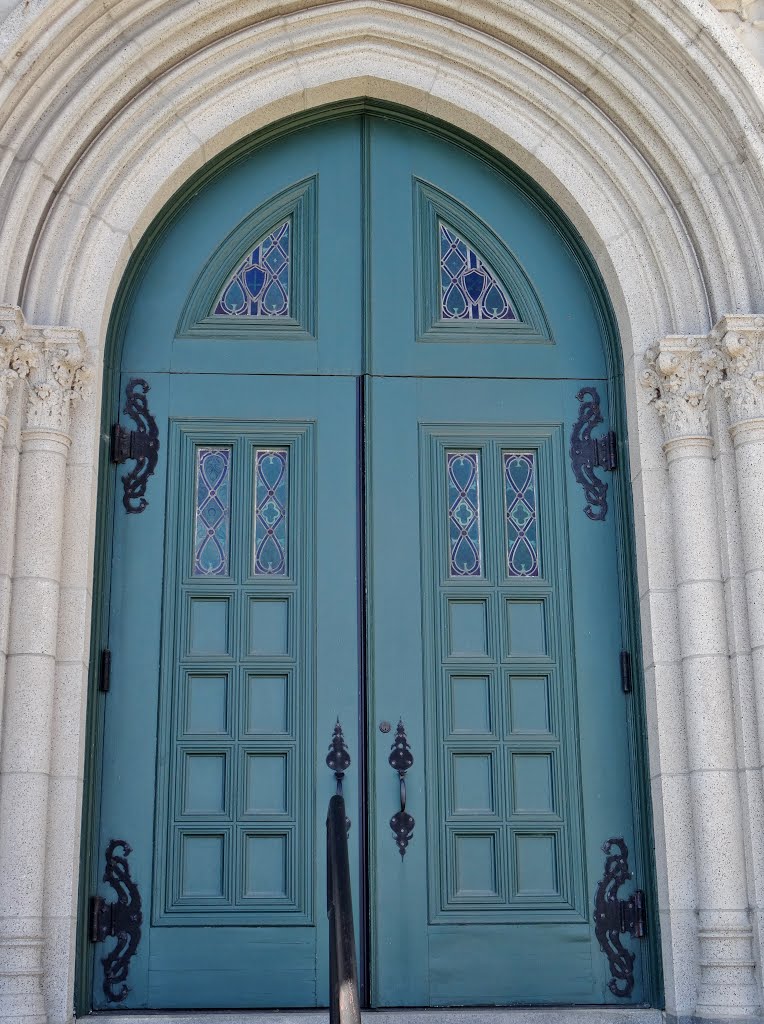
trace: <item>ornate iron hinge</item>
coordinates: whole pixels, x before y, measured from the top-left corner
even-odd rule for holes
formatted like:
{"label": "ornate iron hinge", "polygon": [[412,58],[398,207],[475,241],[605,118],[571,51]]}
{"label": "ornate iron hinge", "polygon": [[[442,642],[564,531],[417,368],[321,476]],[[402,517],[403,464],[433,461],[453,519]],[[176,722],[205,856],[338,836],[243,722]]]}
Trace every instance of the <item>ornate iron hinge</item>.
{"label": "ornate iron hinge", "polygon": [[[116,945],[102,960],[104,971],[103,990],[109,1002],[122,1002],[127,996],[129,989],[126,983],[131,958],[135,955],[141,937],[142,915],[142,902],[138,887],[132,879],[127,858],[132,851],[127,841],[117,839],[109,842],[106,850],[103,880],[115,890],[118,899],[114,902],[110,902],[100,896],[91,897],[89,911],[89,940],[94,943],[101,942],[112,936],[117,939]],[[122,854],[117,853],[118,848],[122,850]]]}
{"label": "ornate iron hinge", "polygon": [[157,424],[149,410],[146,396],[151,387],[146,380],[132,377],[126,388],[124,412],[136,425],[136,430],[129,430],[118,423],[113,424],[111,438],[111,461],[119,465],[132,459],[137,463],[130,472],[122,476],[124,489],[123,504],[128,513],[141,513],[149,504],[144,496],[148,480],[156,468],[160,444]]}
{"label": "ornate iron hinge", "polygon": [[585,513],[591,520],[600,521],[605,519],[608,511],[607,496],[608,485],[595,474],[594,469],[599,468],[612,473],[617,467],[617,441],[615,433],[611,430],[602,437],[596,439],[591,436],[592,430],[603,422],[600,407],[600,398],[596,388],[588,386],[581,389],[576,396],[580,404],[578,419],[572,429],[570,441],[570,455],[573,472],[578,483],[582,485],[587,503],[584,508]]}
{"label": "ornate iron hinge", "polygon": [[641,890],[635,890],[626,900],[618,899],[618,891],[622,885],[633,877],[628,865],[628,848],[623,838],[612,837],[603,844],[602,849],[606,855],[604,875],[598,884],[595,896],[594,918],[595,934],[601,949],[608,959],[612,977],[607,986],[614,995],[625,998],[631,994],[634,986],[633,969],[636,956],[622,945],[620,935],[627,934],[640,939],[647,936],[647,917],[645,895]]}

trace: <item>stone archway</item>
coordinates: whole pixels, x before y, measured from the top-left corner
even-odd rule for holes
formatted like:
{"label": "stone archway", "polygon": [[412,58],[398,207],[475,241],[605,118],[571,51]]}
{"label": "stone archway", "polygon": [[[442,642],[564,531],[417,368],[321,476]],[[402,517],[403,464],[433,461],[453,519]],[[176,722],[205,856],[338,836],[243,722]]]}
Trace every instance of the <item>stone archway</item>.
{"label": "stone archway", "polygon": [[[132,250],[157,213],[189,174],[233,141],[278,119],[335,100],[363,95],[398,102],[459,125],[506,155],[540,183],[567,213],[593,251],[616,307],[624,350],[648,686],[652,783],[668,1009],[674,1012],[753,1012],[760,999],[749,961],[757,959],[758,935],[746,906],[761,906],[761,854],[750,826],[761,804],[757,725],[745,702],[752,692],[746,605],[742,597],[727,599],[743,628],[728,638],[722,607],[707,648],[680,648],[676,611],[686,579],[676,576],[669,541],[680,556],[695,527],[688,519],[681,535],[682,491],[672,515],[658,423],[637,385],[644,353],[668,334],[703,335],[703,345],[674,344],[659,366],[657,386],[693,408],[705,404],[714,376],[672,370],[729,335],[735,325],[707,334],[720,316],[763,312],[760,224],[764,179],[761,76],[711,10],[685,0],[643,0],[624,9],[587,2],[470,6],[376,2],[271,5],[247,20],[235,4],[212,1],[200,12],[162,1],[139,7],[126,0],[109,8],[53,2],[13,10],[5,23],[1,108],[6,149],[0,242],[4,254],[1,297],[35,323],[74,326],[75,333],[30,328],[15,308],[5,315],[8,361],[26,367],[14,353],[19,339],[38,352],[31,383],[68,389],[78,380],[83,340],[97,366],[116,290]],[[100,395],[95,388],[53,432],[71,439],[64,484],[45,524],[47,561],[35,558],[36,534],[5,553],[1,624],[10,621],[2,745],[2,876],[10,880],[0,901],[8,1006],[42,1021],[41,983],[50,1021],[68,1020],[74,960],[78,854]],[[722,712],[738,752],[725,762],[693,758],[697,735],[688,743],[680,662],[707,655],[739,658],[721,675]],[[19,457],[20,435],[31,452],[40,426],[22,414],[23,388],[13,388],[1,470],[0,511],[5,521],[32,521],[36,505],[29,458]],[[705,510],[717,597],[725,581],[756,568],[748,560],[725,564],[740,525],[724,496],[718,532],[709,445],[704,444]],[[25,659],[41,659],[47,673],[42,704],[20,701]],[[708,798],[709,818],[696,780],[709,768],[719,771],[728,796]],[[705,853],[716,844],[726,862],[724,884]],[[717,443],[726,443],[726,414],[712,403]],[[681,435],[711,437],[711,425],[686,422]],[[60,376],[61,344],[70,355],[72,379]],[[741,322],[754,346],[761,344],[755,319]],[[17,859],[22,836],[30,852],[24,866]],[[23,979],[12,961],[20,957],[30,972]],[[696,911],[711,914],[698,932]]]}

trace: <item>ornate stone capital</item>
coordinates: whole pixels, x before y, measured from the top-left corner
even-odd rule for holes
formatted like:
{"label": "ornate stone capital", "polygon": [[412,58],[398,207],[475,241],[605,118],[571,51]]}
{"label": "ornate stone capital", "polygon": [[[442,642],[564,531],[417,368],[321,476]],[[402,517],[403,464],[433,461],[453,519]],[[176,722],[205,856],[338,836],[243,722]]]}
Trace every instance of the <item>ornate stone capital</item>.
{"label": "ornate stone capital", "polygon": [[717,324],[710,335],[710,340],[714,342],[723,361],[725,376],[721,389],[729,404],[731,422],[733,426],[744,421],[764,419],[764,316],[727,316]]}
{"label": "ornate stone capital", "polygon": [[23,317],[19,308],[11,306],[0,306],[0,420],[5,423],[8,401],[12,388],[20,376],[15,365],[15,354],[21,340],[23,324]]}
{"label": "ornate stone capital", "polygon": [[0,306],[0,414],[4,413],[4,407],[12,384],[19,379],[26,379],[28,387],[24,430],[48,430],[66,434],[69,427],[69,410],[72,399],[82,395],[93,376],[93,371],[87,360],[84,340],[80,330],[58,327],[40,327],[27,324],[18,306]]}
{"label": "ornate stone capital", "polygon": [[722,380],[724,362],[718,349],[709,344],[709,338],[693,336],[670,336],[663,339],[645,354],[645,368],[640,382],[649,392],[649,401],[654,402],[662,421],[666,443],[685,437],[710,437],[710,427],[707,402],[709,389]]}

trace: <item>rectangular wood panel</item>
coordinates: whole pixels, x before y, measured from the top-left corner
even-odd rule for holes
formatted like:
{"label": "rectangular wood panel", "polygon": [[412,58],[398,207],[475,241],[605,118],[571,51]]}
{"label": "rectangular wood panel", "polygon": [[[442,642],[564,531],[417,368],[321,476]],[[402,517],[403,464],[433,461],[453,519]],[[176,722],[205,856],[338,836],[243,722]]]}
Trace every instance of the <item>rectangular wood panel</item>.
{"label": "rectangular wood panel", "polygon": [[580,804],[580,780],[575,753],[575,676],[571,657],[572,613],[567,576],[566,526],[555,490],[563,468],[559,428],[517,424],[502,426],[490,423],[467,429],[419,426],[424,549],[422,553],[424,621],[433,625],[425,634],[425,730],[429,740],[427,783],[431,820],[430,916],[432,921],[524,922],[541,912],[545,920],[580,920],[584,910],[580,828],[572,809]]}
{"label": "rectangular wood panel", "polygon": [[170,440],[179,477],[176,505],[168,509],[169,589],[165,607],[163,660],[167,685],[160,707],[160,756],[173,766],[170,782],[157,803],[158,864],[167,866],[156,873],[157,923],[272,923],[311,920],[313,836],[305,793],[313,787],[309,713],[313,688],[311,643],[315,620],[311,583],[314,578],[311,509],[315,508],[312,456],[314,445],[311,425],[272,422],[205,426],[195,423],[175,422]]}

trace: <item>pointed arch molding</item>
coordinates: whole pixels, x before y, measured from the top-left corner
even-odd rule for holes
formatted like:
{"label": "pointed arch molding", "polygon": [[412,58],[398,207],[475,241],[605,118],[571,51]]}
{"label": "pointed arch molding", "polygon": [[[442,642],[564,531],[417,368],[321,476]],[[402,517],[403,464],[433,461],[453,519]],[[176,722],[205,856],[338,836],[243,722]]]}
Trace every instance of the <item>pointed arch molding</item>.
{"label": "pointed arch molding", "polygon": [[[177,337],[222,337],[230,339],[285,338],[300,340],[314,337],[316,314],[316,201],[317,179],[312,177],[291,185],[256,208],[233,229],[212,254],[200,272],[182,311],[177,329]],[[290,221],[289,315],[281,317],[214,316],[214,306],[225,284],[242,261],[266,235],[286,220]]]}
{"label": "pointed arch molding", "polygon": [[[133,253],[178,209],[171,201],[191,176],[255,131],[264,141],[280,118],[305,125],[319,106],[367,98],[413,110],[471,136],[516,165],[550,195],[589,245],[615,306],[624,352],[634,471],[640,473],[638,517],[646,551],[665,551],[664,493],[655,491],[666,469],[655,470],[656,446],[649,417],[641,415],[632,359],[669,334],[705,335],[722,314],[761,311],[764,172],[764,75],[709,4],[695,0],[633,0],[611,3],[582,0],[404,0],[261,0],[255,5],[209,0],[198,8],[172,0],[39,0],[10,2],[0,39],[0,302],[23,306],[31,323],[77,325],[94,353],[105,348],[116,295]],[[53,840],[58,887],[45,897],[55,924],[45,951],[47,1003],[50,1021],[71,1021],[75,913],[80,848],[73,828]],[[86,610],[91,599],[81,572],[93,555],[98,423],[77,424],[71,513],[61,577]],[[668,970],[667,1007],[673,1014],[694,1014],[697,968],[685,951],[697,948],[694,914],[668,903],[666,949],[675,949],[683,970]],[[75,702],[60,723],[54,762],[67,784],[51,788],[50,822],[72,821],[76,778],[81,776],[86,738],[70,724],[85,719]],[[696,878],[683,818],[669,843],[656,844],[663,893],[695,892]],[[656,631],[645,653],[657,666],[675,661],[676,639],[670,630]],[[67,673],[88,630],[86,611],[66,637]],[[684,733],[654,729],[656,757],[674,746],[685,758]],[[650,570],[640,564],[640,593],[648,594],[653,578],[664,579],[660,553]],[[661,810],[661,820],[676,820],[671,802]]]}
{"label": "pointed arch molding", "polygon": [[675,331],[704,331],[724,312],[750,312],[760,300],[762,282],[749,253],[759,252],[764,188],[764,141],[759,130],[764,94],[761,69],[737,43],[712,6],[692,0],[634,0],[628,4],[594,4],[587,0],[544,0],[506,4],[477,0],[466,7],[455,0],[366,0],[281,2],[265,0],[246,16],[233,0],[208,0],[204,17],[190,20],[173,0],[116,0],[106,8],[95,0],[42,0],[30,7],[20,1],[4,19],[0,55],[4,75],[0,95],[0,245],[0,299],[20,304],[36,321],[79,324],[92,344],[104,342],[113,298],[133,250],[156,216],[193,172],[246,135],[317,106],[363,96],[406,105],[470,133],[519,165],[554,197],[596,255],[621,319],[656,338]]}
{"label": "pointed arch molding", "polygon": [[[483,220],[452,196],[425,182],[414,179],[414,208],[415,268],[417,335],[419,341],[490,342],[553,342],[552,333],[539,297],[529,277],[509,247]],[[517,318],[509,320],[446,320],[441,316],[442,300],[440,273],[440,224],[455,231],[485,264],[505,292]]]}

